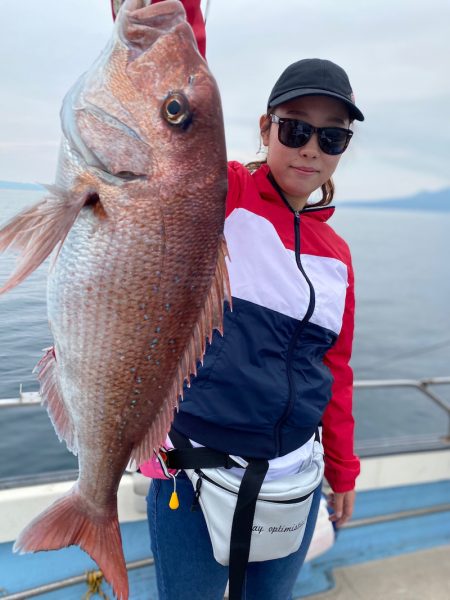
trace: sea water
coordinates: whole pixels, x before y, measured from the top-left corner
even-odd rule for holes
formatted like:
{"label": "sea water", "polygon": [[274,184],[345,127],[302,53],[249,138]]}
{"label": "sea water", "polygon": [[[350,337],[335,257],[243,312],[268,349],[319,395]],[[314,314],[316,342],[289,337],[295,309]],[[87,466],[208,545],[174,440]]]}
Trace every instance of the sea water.
{"label": "sea water", "polygon": [[[421,378],[450,375],[450,212],[436,212],[339,207],[337,202],[337,210],[329,222],[348,242],[352,251],[355,272],[357,305],[354,349],[351,363],[357,379]],[[42,355],[42,349],[52,344],[46,315],[46,284],[47,262],[18,287],[0,298],[0,398],[17,398],[21,383],[25,392],[39,389],[32,370]],[[75,468],[78,462],[58,440],[46,413],[41,407],[4,409],[0,413],[0,477],[12,476]],[[356,441],[361,447],[374,439],[431,434],[444,435],[448,425],[442,411],[413,390],[383,390],[355,391]],[[23,208],[39,200],[44,191],[0,190],[0,224]],[[14,266],[15,255],[3,254],[0,258],[0,283],[4,282]]]}

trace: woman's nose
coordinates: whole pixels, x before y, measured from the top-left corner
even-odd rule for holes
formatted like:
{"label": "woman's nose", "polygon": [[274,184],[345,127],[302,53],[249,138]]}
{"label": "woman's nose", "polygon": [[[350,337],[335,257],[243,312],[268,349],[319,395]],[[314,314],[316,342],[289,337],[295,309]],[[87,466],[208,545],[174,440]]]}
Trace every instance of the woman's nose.
{"label": "woman's nose", "polygon": [[305,145],[299,148],[299,151],[302,156],[309,157],[314,157],[318,156],[320,152],[320,148],[318,142],[318,135],[315,131],[311,137]]}

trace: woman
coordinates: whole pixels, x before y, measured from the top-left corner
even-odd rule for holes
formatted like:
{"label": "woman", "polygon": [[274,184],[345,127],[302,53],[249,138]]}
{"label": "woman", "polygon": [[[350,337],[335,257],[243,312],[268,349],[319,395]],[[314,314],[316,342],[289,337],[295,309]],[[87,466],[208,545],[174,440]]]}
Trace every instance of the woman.
{"label": "woman", "polygon": [[[269,460],[268,481],[299,473],[310,462],[317,428],[322,425],[322,439],[325,450],[325,476],[333,491],[330,500],[333,511],[331,519],[339,527],[349,519],[353,509],[355,480],[359,472],[359,461],[353,453],[352,376],[350,365],[354,306],[352,261],[346,243],[325,223],[335,210],[328,206],[333,197],[332,176],[352,136],[351,121],[365,119],[355,104],[347,73],[332,62],[318,59],[305,59],[290,65],[277,80],[268,100],[267,111],[260,119],[261,138],[267,149],[267,161],[249,169],[235,162],[230,163],[225,233],[232,262],[228,264],[233,298],[233,311],[226,307],[223,339],[217,334],[206,353],[204,364],[188,390],[173,423],[173,431],[202,446],[235,456]],[[180,507],[172,512],[168,506],[173,492],[172,480],[154,479],[148,497],[148,513],[160,600],[222,600],[229,571],[215,560],[202,511],[190,511],[194,496],[193,486],[182,470],[176,478]],[[300,549],[280,559],[248,563],[242,598],[249,600],[288,600],[307,551],[316,520],[320,496],[320,486],[315,490]],[[204,28],[198,0],[183,1],[200,47],[204,49]],[[312,205],[307,204],[312,192],[322,189],[322,201]]]}

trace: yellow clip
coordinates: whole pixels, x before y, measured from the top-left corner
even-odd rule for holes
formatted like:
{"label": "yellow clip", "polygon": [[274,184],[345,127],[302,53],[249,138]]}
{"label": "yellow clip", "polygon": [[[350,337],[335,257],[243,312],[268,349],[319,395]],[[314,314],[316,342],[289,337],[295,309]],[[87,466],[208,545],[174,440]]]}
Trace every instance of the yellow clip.
{"label": "yellow clip", "polygon": [[176,491],[173,491],[170,498],[169,505],[170,509],[175,510],[179,508],[179,501],[178,496]]}
{"label": "yellow clip", "polygon": [[169,505],[170,509],[175,510],[179,508],[179,501],[176,489],[176,478],[173,474],[169,473],[173,481],[174,488],[170,498]]}

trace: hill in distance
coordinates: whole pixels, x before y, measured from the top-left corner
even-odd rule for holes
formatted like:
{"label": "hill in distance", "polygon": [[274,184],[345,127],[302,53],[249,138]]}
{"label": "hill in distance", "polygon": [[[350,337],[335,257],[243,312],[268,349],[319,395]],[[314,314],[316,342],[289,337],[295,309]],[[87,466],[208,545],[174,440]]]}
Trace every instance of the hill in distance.
{"label": "hill in distance", "polygon": [[11,190],[44,190],[43,186],[33,183],[9,182],[11,181],[0,181],[0,189]]}
{"label": "hill in distance", "polygon": [[436,191],[428,191],[420,192],[412,196],[398,198],[378,200],[344,201],[338,202],[338,205],[348,208],[356,208],[360,209],[367,208],[405,210],[429,211],[446,212],[450,212],[450,188],[446,188]]}

